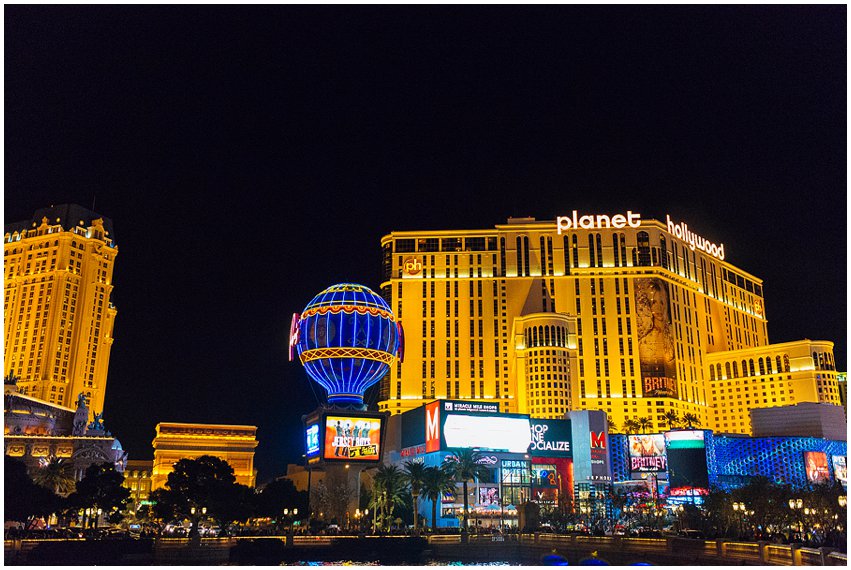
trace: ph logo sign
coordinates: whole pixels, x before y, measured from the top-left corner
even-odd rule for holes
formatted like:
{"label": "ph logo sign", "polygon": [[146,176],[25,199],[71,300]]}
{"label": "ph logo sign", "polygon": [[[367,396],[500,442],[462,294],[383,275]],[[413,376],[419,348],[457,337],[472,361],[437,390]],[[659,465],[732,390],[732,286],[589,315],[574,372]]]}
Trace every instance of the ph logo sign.
{"label": "ph logo sign", "polygon": [[422,262],[415,258],[410,257],[403,260],[403,268],[405,273],[409,275],[417,275],[422,271],[423,267]]}

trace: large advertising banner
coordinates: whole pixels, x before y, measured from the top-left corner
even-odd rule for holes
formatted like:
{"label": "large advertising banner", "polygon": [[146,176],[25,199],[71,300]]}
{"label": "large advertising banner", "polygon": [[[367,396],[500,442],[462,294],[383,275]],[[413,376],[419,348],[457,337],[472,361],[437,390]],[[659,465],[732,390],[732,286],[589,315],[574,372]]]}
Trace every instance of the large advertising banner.
{"label": "large advertising banner", "polygon": [[530,454],[534,456],[551,457],[564,457],[569,458],[573,456],[571,448],[571,440],[572,436],[570,420],[553,420],[531,419],[531,445],[529,449]]}
{"label": "large advertising banner", "polygon": [[842,485],[847,487],[847,460],[846,456],[841,456],[833,455],[832,459],[834,478],[842,484]]}
{"label": "large advertising banner", "polygon": [[705,444],[703,431],[695,430],[678,430],[665,433],[669,486],[672,492],[676,489],[685,489],[690,491],[698,489],[708,489],[709,483]]}
{"label": "large advertising banner", "polygon": [[343,415],[328,415],[325,421],[325,435],[324,458],[332,460],[371,461],[379,461],[381,457],[380,451],[381,418],[373,418],[355,417]]}
{"label": "large advertising banner", "polygon": [[826,453],[822,452],[808,451],[803,452],[807,481],[812,484],[823,484],[830,482],[830,476]]}
{"label": "large advertising banner", "polygon": [[678,397],[674,336],[671,319],[669,289],[666,282],[658,278],[643,278],[634,280],[634,297],[636,306],[638,347],[643,393],[645,397]]}
{"label": "large advertising banner", "polygon": [[663,434],[628,435],[629,457],[629,465],[631,473],[658,472],[667,471],[667,458],[665,450],[665,442]]}

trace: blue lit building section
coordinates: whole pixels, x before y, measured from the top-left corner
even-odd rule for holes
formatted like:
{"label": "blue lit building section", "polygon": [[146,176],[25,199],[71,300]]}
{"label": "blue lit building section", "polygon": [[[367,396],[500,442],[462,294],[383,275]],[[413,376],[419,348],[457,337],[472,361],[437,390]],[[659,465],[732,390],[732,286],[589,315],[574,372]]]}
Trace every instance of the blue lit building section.
{"label": "blue lit building section", "polygon": [[757,438],[720,436],[714,438],[714,452],[717,464],[717,485],[724,489],[734,488],[745,484],[750,477],[760,475],[768,477],[778,483],[788,483],[795,487],[806,487],[807,483],[803,453],[807,451],[824,451],[829,459],[833,455],[847,455],[847,442],[803,437],[771,437]]}
{"label": "blue lit building section", "polygon": [[299,317],[295,345],[300,359],[310,377],[327,391],[329,405],[362,405],[364,392],[383,377],[399,351],[400,337],[399,326],[390,308],[382,298],[367,287],[349,282],[328,287],[311,300]]}
{"label": "blue lit building section", "polygon": [[[805,437],[754,437],[718,435],[704,431],[708,472],[710,485],[729,490],[745,485],[752,477],[763,476],[782,484],[789,484],[799,489],[808,486],[803,455],[807,451],[825,452],[834,479],[832,456],[847,456],[847,442]],[[628,481],[631,477],[628,460],[628,437],[623,434],[612,434],[610,438],[612,451],[611,462],[614,481]]]}

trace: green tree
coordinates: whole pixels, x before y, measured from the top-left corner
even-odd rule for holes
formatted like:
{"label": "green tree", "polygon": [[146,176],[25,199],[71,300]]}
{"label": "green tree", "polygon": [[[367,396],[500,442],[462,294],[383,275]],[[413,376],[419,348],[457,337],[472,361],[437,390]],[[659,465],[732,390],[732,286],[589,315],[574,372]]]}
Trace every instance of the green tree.
{"label": "green tree", "polygon": [[623,422],[623,432],[628,434],[632,434],[637,433],[640,428],[637,421],[634,419],[628,419]]}
{"label": "green tree", "polygon": [[450,472],[443,466],[439,467],[427,467],[424,471],[423,481],[421,491],[422,495],[432,502],[432,511],[431,524],[432,532],[436,532],[436,515],[437,505],[441,503],[444,494],[450,494],[454,495],[455,491],[454,481]]}
{"label": "green tree", "polygon": [[269,483],[263,488],[258,490],[254,496],[254,502],[256,506],[256,515],[280,519],[284,508],[291,510],[296,509],[306,517],[308,504],[307,497],[307,492],[297,490],[290,479],[281,477]]}
{"label": "green tree", "polygon": [[695,427],[699,427],[700,421],[699,417],[692,413],[685,413],[682,419],[688,429],[694,429]]}
{"label": "green tree", "polygon": [[76,483],[73,471],[73,464],[63,458],[59,458],[52,456],[35,470],[32,475],[33,481],[37,484],[48,489],[61,496],[66,496],[75,490]]}
{"label": "green tree", "polygon": [[64,501],[50,490],[32,482],[28,474],[24,463],[8,456],[4,456],[4,520],[23,522],[28,528],[37,518],[48,517],[51,513],[58,512],[62,508]]}
{"label": "green tree", "polygon": [[165,488],[155,495],[155,500],[164,502],[161,513],[180,518],[187,518],[191,520],[190,537],[196,539],[199,535],[198,528],[203,508],[207,510],[206,515],[215,519],[224,527],[234,520],[234,496],[239,494],[239,487],[236,483],[232,467],[224,460],[211,456],[202,456],[196,459],[182,459],[175,463],[173,470],[168,476]]}
{"label": "green tree", "polygon": [[[118,515],[125,508],[130,496],[130,491],[122,485],[125,476],[115,470],[114,464],[105,462],[91,465],[86,469],[84,478],[76,484],[76,491],[69,496],[69,503],[75,507],[85,509],[101,509],[109,520]],[[94,524],[97,526],[97,517]]]}
{"label": "green tree", "polygon": [[418,499],[422,489],[426,468],[423,463],[408,460],[404,464],[404,468],[403,473],[411,492],[412,498],[414,521],[414,531],[416,532],[418,528]]}
{"label": "green tree", "polygon": [[374,519],[382,529],[386,526],[388,531],[393,520],[393,513],[396,507],[404,504],[403,493],[405,489],[405,481],[403,473],[395,466],[388,466],[381,464],[373,478],[373,499]]}
{"label": "green tree", "polygon": [[680,425],[681,421],[679,416],[674,410],[668,410],[663,416],[668,425],[669,429],[675,429]]}
{"label": "green tree", "polygon": [[643,416],[636,419],[637,426],[639,433],[647,433],[653,426],[653,422],[651,418],[646,416]]}
{"label": "green tree", "polygon": [[481,453],[467,449],[453,451],[450,456],[446,458],[445,463],[455,482],[463,484],[463,518],[462,533],[468,532],[469,510],[468,482],[482,478],[489,475],[489,470],[484,466],[478,463],[481,457]]}

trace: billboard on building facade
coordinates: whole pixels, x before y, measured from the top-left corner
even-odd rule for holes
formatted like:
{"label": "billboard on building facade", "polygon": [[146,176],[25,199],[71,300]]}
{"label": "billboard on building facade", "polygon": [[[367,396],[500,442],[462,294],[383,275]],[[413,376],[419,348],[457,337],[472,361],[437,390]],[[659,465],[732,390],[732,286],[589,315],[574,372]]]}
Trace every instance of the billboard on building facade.
{"label": "billboard on building facade", "polygon": [[678,397],[674,336],[670,308],[669,286],[666,282],[658,278],[642,278],[634,280],[634,294],[638,348],[643,393],[645,397]]}
{"label": "billboard on building facade", "polygon": [[676,430],[664,433],[666,448],[669,486],[672,492],[676,489],[709,489],[709,480],[704,437],[704,432],[699,430]]}
{"label": "billboard on building facade", "polygon": [[803,454],[807,481],[812,484],[823,484],[830,482],[830,476],[826,452],[806,451]]}
{"label": "billboard on building facade", "polygon": [[661,472],[667,470],[667,458],[665,450],[665,440],[663,434],[640,434],[640,435],[628,435],[629,459],[629,468],[632,473],[641,472]]}
{"label": "billboard on building facade", "polygon": [[570,420],[551,420],[531,419],[531,444],[528,450],[532,456],[555,457],[564,457],[569,458],[573,456],[571,448],[571,440],[572,436]]}
{"label": "billboard on building facade", "polygon": [[376,462],[381,460],[381,439],[382,417],[360,417],[348,414],[326,415],[324,425],[324,460],[331,460]]}
{"label": "billboard on building facade", "polygon": [[842,485],[847,487],[847,460],[846,456],[833,455],[832,459],[834,478],[842,484]]}

